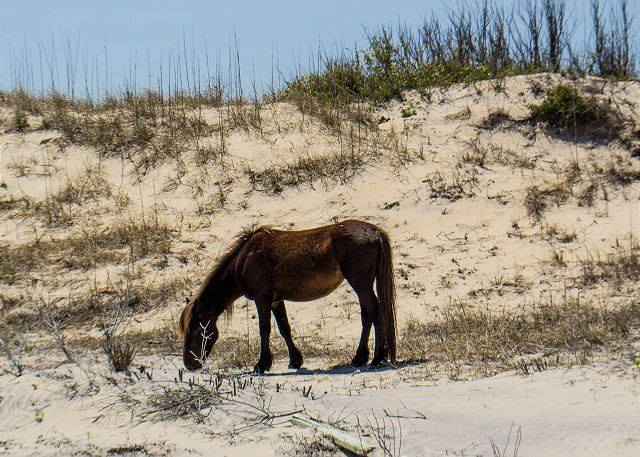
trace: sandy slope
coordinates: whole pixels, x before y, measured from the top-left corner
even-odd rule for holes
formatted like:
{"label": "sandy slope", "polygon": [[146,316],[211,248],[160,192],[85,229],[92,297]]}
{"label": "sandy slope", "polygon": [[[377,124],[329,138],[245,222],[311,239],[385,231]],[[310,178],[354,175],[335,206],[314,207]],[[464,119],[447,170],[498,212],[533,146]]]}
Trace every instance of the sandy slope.
{"label": "sandy slope", "polygon": [[[131,204],[121,209],[114,198],[102,198],[71,208],[77,224],[68,228],[46,228],[40,220],[0,212],[0,242],[16,244],[73,236],[90,226],[105,228],[119,221],[156,215],[177,230],[170,255],[153,255],[134,263],[108,263],[88,270],[68,269],[55,262],[31,274],[30,280],[1,286],[5,297],[46,297],[64,308],[70,295],[81,296],[96,287],[103,289],[132,270],[142,283],[157,285],[183,278],[183,296],[193,289],[236,232],[253,222],[296,229],[324,224],[340,218],[360,217],[381,224],[392,233],[396,262],[400,328],[411,317],[428,320],[455,301],[492,310],[522,308],[546,295],[579,294],[611,304],[635,293],[635,286],[600,284],[587,288],[573,280],[580,268],[579,259],[607,251],[620,239],[637,234],[640,188],[637,183],[610,187],[606,196],[598,194],[592,206],[579,206],[574,198],[559,207],[551,205],[540,223],[529,218],[523,204],[528,187],[558,181],[562,170],[573,162],[606,164],[617,156],[630,157],[621,144],[578,141],[522,126],[489,130],[476,127],[493,109],[503,109],[516,119],[526,116],[527,104],[541,99],[531,89],[533,80],[548,88],[561,79],[553,75],[507,78],[503,91],[496,92],[492,81],[431,93],[429,101],[415,92],[379,111],[381,133],[392,136],[402,147],[384,149],[383,159],[371,161],[357,178],[347,183],[316,182],[276,193],[253,191],[242,170],[248,166],[258,170],[293,162],[298,156],[337,153],[344,144],[319,124],[301,117],[293,107],[280,104],[265,108],[265,135],[232,131],[225,166],[193,166],[192,151],[184,151],[183,164],[165,163],[136,181],[131,163],[118,159],[100,159],[94,150],[73,145],[61,151],[51,139],[60,135],[49,131],[0,135],[0,173],[8,194],[42,200],[88,169],[100,168],[116,195],[129,197]],[[388,371],[360,373],[325,371],[339,361],[309,358],[304,366],[319,373],[292,375],[280,359],[271,375],[260,381],[275,411],[290,412],[303,407],[325,420],[343,419],[346,427],[354,430],[356,419],[401,424],[403,455],[492,455],[489,438],[504,447],[511,424],[514,428],[507,455],[511,455],[516,431],[521,426],[520,455],[633,455],[638,446],[639,394],[636,371],[618,354],[608,354],[592,366],[552,370],[523,377],[513,373],[466,381],[451,381],[429,364]],[[98,387],[85,396],[87,378],[77,366],[50,364],[30,355],[26,372],[21,378],[0,377],[0,452],[18,455],[74,453],[103,454],[123,443],[144,444],[149,454],[245,455],[250,452],[284,453],[309,434],[287,425],[285,417],[274,425],[236,434],[219,432],[238,423],[218,413],[210,424],[194,425],[188,421],[137,424],[124,402],[104,411],[122,391],[140,395],[175,377],[180,360],[176,354],[147,356],[143,363],[154,371],[154,382],[131,381],[118,374],[114,385],[101,355],[97,364],[84,358],[82,364]],[[332,345],[355,348],[360,328],[357,299],[345,283],[331,296],[308,304],[290,304],[288,309],[295,335],[323,335]],[[609,83],[589,78],[580,85],[615,104],[628,119],[640,118],[640,86],[636,83]],[[172,326],[184,302],[177,296],[168,305],[134,314],[129,328],[147,330]],[[223,336],[245,334],[257,327],[252,304],[239,300],[234,321],[222,327]],[[463,159],[474,143],[489,150],[485,166],[476,166]],[[462,181],[462,191],[452,197],[437,195],[432,186]],[[70,341],[100,332],[89,324],[68,332]],[[547,235],[551,225],[577,236],[566,243]],[[197,209],[216,202],[222,191],[226,203],[209,215]],[[329,392],[315,400],[303,398],[300,386],[313,385],[313,392]],[[5,319],[31,308],[26,304],[3,311]],[[392,415],[424,414],[427,419],[385,418],[385,410]],[[562,252],[566,267],[550,263],[553,250]],[[416,115],[405,118],[400,113],[403,107],[414,107]],[[16,171],[20,162],[30,168],[25,177]],[[55,346],[43,336],[32,335],[44,345]],[[281,394],[274,393],[276,383],[285,385]],[[214,121],[216,111],[204,114]]]}

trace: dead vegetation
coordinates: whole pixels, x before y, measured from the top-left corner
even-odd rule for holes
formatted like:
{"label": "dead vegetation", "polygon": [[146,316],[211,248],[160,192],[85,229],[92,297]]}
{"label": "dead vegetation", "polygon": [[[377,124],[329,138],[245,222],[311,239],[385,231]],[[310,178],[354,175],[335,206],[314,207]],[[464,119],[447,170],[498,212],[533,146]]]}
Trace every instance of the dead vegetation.
{"label": "dead vegetation", "polygon": [[490,110],[488,114],[484,117],[480,123],[478,123],[478,127],[482,129],[493,130],[499,127],[507,126],[513,123],[513,119],[509,113],[503,109],[497,108],[499,109]]}
{"label": "dead vegetation", "polygon": [[154,383],[152,380],[143,396],[137,396],[124,394],[123,400],[134,409],[137,420],[144,422],[187,420],[192,423],[211,426],[219,415],[237,415],[242,419],[240,426],[229,429],[218,426],[211,433],[217,436],[229,435],[234,436],[243,431],[252,430],[272,424],[274,420],[290,416],[297,411],[275,412],[271,410],[264,384],[259,378],[234,376],[212,375],[205,379],[192,377],[180,370],[173,383]]}
{"label": "dead vegetation", "polygon": [[137,352],[135,345],[129,339],[126,335],[118,334],[119,330],[119,323],[113,323],[107,326],[103,326],[103,337],[102,348],[109,361],[112,368],[115,372],[122,372],[128,370]]}
{"label": "dead vegetation", "polygon": [[187,105],[178,101],[174,103],[165,103],[163,97],[156,93],[150,91],[143,94],[137,95],[126,93],[121,98],[109,97],[101,103],[78,102],[58,93],[34,101],[38,113],[42,116],[41,128],[59,130],[63,135],[63,144],[74,144],[92,147],[104,156],[120,156],[148,149],[153,150],[153,164],[144,164],[150,166],[172,157],[189,142],[197,140],[211,133],[211,128],[197,111],[193,112]]}
{"label": "dead vegetation", "polygon": [[38,254],[28,246],[13,247],[7,243],[2,243],[0,246],[0,282],[7,284],[13,284],[21,280],[33,269],[39,264]]}
{"label": "dead vegetation", "polygon": [[[560,302],[552,298],[514,311],[489,311],[470,307],[461,302],[442,311],[438,319],[428,324],[415,319],[409,322],[402,332],[401,353],[404,358],[433,361],[457,366],[468,363],[481,373],[489,374],[513,368],[520,357],[546,353],[545,358],[562,354],[583,356],[602,347],[615,347],[624,343],[633,330],[640,324],[640,307],[633,301],[613,306],[600,305],[577,297],[566,296]],[[564,356],[564,361],[577,359]]]}
{"label": "dead vegetation", "polygon": [[58,204],[69,204],[82,205],[91,201],[96,203],[101,199],[111,198],[113,195],[110,182],[106,179],[104,172],[100,164],[95,165],[87,164],[83,172],[78,174],[76,177],[68,179],[66,184],[56,193],[50,196],[51,200]]}
{"label": "dead vegetation", "polygon": [[524,205],[528,215],[536,222],[541,220],[544,213],[550,205],[560,206],[565,203],[570,195],[570,190],[563,186],[563,183],[554,183],[544,186],[531,186],[525,190]]}
{"label": "dead vegetation", "polygon": [[10,284],[27,279],[29,273],[42,268],[46,269],[53,265],[59,265],[66,269],[89,269],[104,265],[138,260],[151,255],[169,255],[176,230],[165,223],[153,217],[139,221],[133,219],[120,221],[104,229],[97,227],[87,227],[76,234],[61,238],[53,237],[47,239],[37,238],[32,242],[13,246],[6,243],[0,244],[0,281]]}
{"label": "dead vegetation", "polygon": [[[230,335],[220,339],[214,347],[208,361],[213,367],[224,370],[235,369],[245,369],[253,367],[260,352],[260,341],[258,336],[252,331],[243,335]],[[316,332],[299,335],[294,335],[295,344],[305,357],[324,359],[331,362],[340,363],[350,360],[354,349],[334,344],[324,338]],[[281,339],[275,338],[272,344],[272,348],[274,359],[286,359],[288,355],[287,348]]]}
{"label": "dead vegetation", "polygon": [[363,170],[367,159],[362,153],[352,151],[326,155],[300,157],[295,162],[274,166],[257,171],[245,166],[244,172],[254,190],[272,193],[279,193],[289,187],[297,187],[303,185],[313,186],[314,182],[319,181],[326,187],[334,183],[346,183]]}
{"label": "dead vegetation", "polygon": [[459,158],[459,166],[466,164],[480,167],[485,169],[494,164],[509,166],[514,170],[518,168],[523,169],[535,169],[537,158],[533,156],[528,155],[524,152],[508,148],[494,143],[490,141],[484,142],[478,136],[465,142],[463,151]]}
{"label": "dead vegetation", "polygon": [[586,257],[579,260],[581,271],[581,275],[580,279],[583,285],[592,285],[602,281],[607,281],[619,285],[627,281],[637,281],[640,277],[640,246],[636,240],[632,238],[626,244],[617,239],[613,248],[605,256],[597,255],[593,255],[588,253]]}
{"label": "dead vegetation", "polygon": [[22,355],[26,342],[26,337],[18,335],[11,337],[9,332],[2,332],[4,333],[0,338],[0,352],[6,359],[9,365],[9,369],[4,369],[3,371],[15,377],[21,376],[25,368],[22,359]]}
{"label": "dead vegetation", "polygon": [[571,231],[559,226],[558,224],[546,224],[542,230],[543,236],[545,240],[551,241],[556,240],[562,243],[569,243],[574,241],[577,239],[577,235],[575,231]]}
{"label": "dead vegetation", "polygon": [[24,199],[22,198],[11,195],[5,195],[4,193],[0,193],[0,213],[13,211],[21,207],[24,203]]}
{"label": "dead vegetation", "polygon": [[328,439],[322,436],[307,437],[303,436],[292,438],[292,441],[288,447],[282,447],[279,451],[285,456],[298,456],[302,455],[310,457],[319,457],[339,455],[343,453]]}
{"label": "dead vegetation", "polygon": [[[49,298],[45,310],[45,318],[55,321],[59,331],[72,330],[79,326],[109,328],[108,322],[114,321],[113,316],[116,311],[120,313],[119,321],[154,310],[161,309],[177,302],[181,302],[193,285],[189,277],[177,277],[163,280],[159,279],[150,280],[142,275],[141,270],[136,273],[124,271],[113,283],[103,286],[97,286],[87,291],[81,291],[58,299]],[[15,329],[27,326],[37,330],[42,321],[39,309],[45,297],[26,295],[12,301],[18,301],[22,306],[7,306],[3,311],[4,324]],[[126,334],[138,342],[146,343],[157,340],[159,348],[173,347],[176,338],[174,324],[165,329],[155,329],[149,332],[137,332],[127,329]],[[95,342],[86,340],[86,348],[94,349],[99,346]],[[173,342],[166,344],[165,338]]]}
{"label": "dead vegetation", "polygon": [[478,140],[467,142],[466,146],[460,158],[463,163],[465,163],[477,166],[481,168],[485,168],[488,163],[489,157],[489,147],[482,145]]}
{"label": "dead vegetation", "polygon": [[450,175],[446,175],[439,171],[433,172],[426,175],[422,182],[427,184],[430,198],[435,199],[444,199],[450,201],[455,201],[461,198],[473,196],[478,181],[476,169],[464,170],[460,171],[456,170]]}
{"label": "dead vegetation", "polygon": [[605,160],[597,160],[592,157],[584,161],[573,160],[556,171],[556,179],[542,184],[534,184],[526,189],[523,203],[528,214],[534,222],[539,222],[543,217],[544,212],[552,206],[560,207],[573,198],[579,206],[593,207],[599,195],[604,200],[608,200],[611,191],[630,185],[640,179],[640,170],[635,162],[618,154],[614,154]]}

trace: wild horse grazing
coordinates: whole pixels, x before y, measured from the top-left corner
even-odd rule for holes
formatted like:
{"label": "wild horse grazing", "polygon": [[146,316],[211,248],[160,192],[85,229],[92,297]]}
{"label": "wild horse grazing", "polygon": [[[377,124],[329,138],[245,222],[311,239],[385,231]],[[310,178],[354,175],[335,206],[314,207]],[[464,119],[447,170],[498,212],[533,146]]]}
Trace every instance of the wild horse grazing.
{"label": "wild horse grazing", "polygon": [[[293,342],[284,301],[311,301],[325,296],[333,291],[346,279],[358,296],[361,307],[362,332],[358,348],[351,363],[357,367],[367,363],[369,356],[368,342],[371,326],[375,328],[375,348],[372,366],[387,360],[395,362],[396,348],[395,295],[391,246],[386,232],[373,224],[356,220],[348,220],[340,223],[302,231],[285,231],[262,227],[241,233],[207,276],[197,293],[187,304],[180,317],[180,331],[184,338],[183,361],[187,369],[199,369],[218,337],[217,318],[225,311],[231,313],[233,302],[243,295],[256,303],[262,348],[254,370],[259,374],[271,369],[272,359],[269,343],[271,326],[270,315],[274,315],[278,328],[288,347],[291,368],[301,368],[304,358]],[[376,283],[377,297],[373,289],[374,279]]]}

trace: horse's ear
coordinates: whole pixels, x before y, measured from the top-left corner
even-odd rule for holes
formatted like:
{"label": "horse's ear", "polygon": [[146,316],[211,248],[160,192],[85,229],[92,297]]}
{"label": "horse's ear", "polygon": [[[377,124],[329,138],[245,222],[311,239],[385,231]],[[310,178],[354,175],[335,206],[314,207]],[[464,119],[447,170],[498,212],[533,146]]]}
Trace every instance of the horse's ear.
{"label": "horse's ear", "polygon": [[185,301],[185,304],[188,304],[189,302],[189,297],[184,296],[186,297],[184,297]]}

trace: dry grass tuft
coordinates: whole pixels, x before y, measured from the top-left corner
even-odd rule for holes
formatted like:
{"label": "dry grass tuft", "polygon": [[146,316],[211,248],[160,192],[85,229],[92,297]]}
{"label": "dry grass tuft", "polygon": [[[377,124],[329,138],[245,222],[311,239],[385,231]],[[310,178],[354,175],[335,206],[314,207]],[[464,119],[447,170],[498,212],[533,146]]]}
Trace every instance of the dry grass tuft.
{"label": "dry grass tuft", "polygon": [[618,239],[613,249],[603,258],[590,256],[580,260],[581,272],[581,282],[586,285],[593,284],[603,280],[617,284],[621,284],[625,281],[637,281],[640,277],[640,245],[636,240],[630,239],[628,246],[624,246]]}
{"label": "dry grass tuft", "polygon": [[439,171],[433,172],[426,175],[422,182],[427,184],[429,188],[431,198],[435,199],[440,198],[451,201],[455,201],[461,198],[474,196],[475,194],[473,190],[478,181],[475,170],[460,172],[456,170],[451,176],[447,177]]}
{"label": "dry grass tuft", "polygon": [[108,333],[104,337],[102,348],[107,357],[112,368],[115,372],[122,372],[127,371],[133,360],[137,351],[135,346],[130,342],[126,336],[118,336]]}
{"label": "dry grass tuft", "polygon": [[39,251],[28,245],[24,245],[12,246],[6,243],[0,243],[0,282],[8,284],[13,284],[22,280],[35,268],[40,264],[40,260]]}
{"label": "dry grass tuft", "polygon": [[9,338],[8,332],[4,329],[2,329],[2,335],[0,335],[0,352],[6,359],[9,364],[10,368],[0,371],[0,373],[5,372],[14,376],[17,377],[21,376],[24,370],[24,365],[22,359],[22,353],[26,344],[26,338],[22,335],[17,335]]}
{"label": "dry grass tuft", "polygon": [[51,253],[50,257],[55,258],[69,268],[75,268],[86,269],[127,259],[133,261],[152,255],[170,255],[172,244],[177,230],[153,216],[141,220],[129,219],[116,222],[105,229],[89,226],[83,229],[79,234],[60,239],[53,239],[47,242],[40,242],[41,251]]}
{"label": "dry grass tuft", "polygon": [[559,303],[551,299],[546,302],[540,302],[531,307],[514,311],[491,312],[486,310],[470,308],[461,302],[444,310],[436,322],[426,323],[413,319],[403,329],[399,346],[401,357],[413,359],[428,359],[432,361],[457,364],[470,363],[489,372],[501,369],[511,369],[516,358],[524,354],[586,351],[599,347],[621,343],[640,322],[640,306],[633,301],[613,307],[601,306],[575,298],[568,297]]}
{"label": "dry grass tuft", "polygon": [[478,138],[474,138],[476,139],[471,140],[466,143],[466,147],[461,156],[461,160],[462,162],[478,166],[485,169],[487,165],[490,148],[481,144]]}
{"label": "dry grass tuft", "polygon": [[[252,333],[239,336],[229,336],[222,338],[215,344],[211,354],[208,358],[208,362],[212,363],[217,369],[230,369],[237,368],[244,369],[254,367],[260,352],[260,340],[256,334]],[[322,358],[343,363],[350,360],[352,348],[339,347],[328,342],[320,335],[293,335],[297,347],[306,358]],[[287,349],[281,338],[272,338],[271,347],[275,359],[288,357]]]}
{"label": "dry grass tuft", "polygon": [[304,184],[313,186],[314,182],[319,181],[326,187],[334,183],[347,183],[362,171],[366,163],[366,158],[362,153],[354,152],[342,152],[326,155],[301,157],[297,161],[264,169],[260,171],[256,171],[246,166],[244,172],[254,189],[264,192],[279,193],[288,187],[298,187]]}
{"label": "dry grass tuft", "polygon": [[571,197],[575,198],[579,206],[593,206],[599,193],[607,200],[609,189],[627,186],[640,179],[640,169],[631,159],[616,155],[612,155],[603,166],[593,158],[581,164],[577,160],[573,160],[556,172],[557,178],[554,182],[531,186],[526,189],[524,201],[524,205],[530,217],[537,222],[541,220],[544,212],[553,204],[559,207],[567,202]]}
{"label": "dry grass tuft", "polygon": [[536,165],[537,159],[519,151],[509,149],[491,144],[486,147],[490,147],[491,151],[491,157],[494,162],[503,165],[512,167],[513,169],[517,168],[534,169]]}
{"label": "dry grass tuft", "polygon": [[165,255],[170,253],[173,239],[176,233],[176,229],[161,221],[157,217],[153,216],[148,220],[136,221],[132,219],[120,223],[113,226],[105,233],[101,235],[100,240],[102,245],[107,248],[127,248],[130,259],[139,259],[154,254],[161,254]]}
{"label": "dry grass tuft", "polygon": [[24,198],[16,197],[12,195],[7,195],[0,193],[0,213],[12,211],[18,209],[24,205]]}
{"label": "dry grass tuft", "polygon": [[18,106],[15,106],[13,114],[11,120],[9,131],[14,131],[20,133],[25,132],[29,128],[29,124],[26,112]]}
{"label": "dry grass tuft", "polygon": [[30,243],[11,245],[0,242],[0,282],[11,284],[25,279],[33,270],[57,264],[66,268],[86,270],[101,265],[118,263],[125,260],[134,261],[152,255],[167,255],[171,253],[171,248],[176,230],[168,225],[152,217],[150,221],[139,221],[131,220],[119,222],[104,230],[89,227],[78,234],[64,238],[38,239]]}
{"label": "dry grass tuft", "polygon": [[148,149],[154,151],[154,160],[158,163],[171,156],[190,141],[199,139],[212,132],[212,128],[204,120],[198,111],[193,112],[190,107],[176,102],[165,105],[161,95],[151,92],[138,95],[126,93],[120,100],[110,96],[99,104],[79,103],[59,94],[53,94],[41,101],[42,109],[42,128],[57,130],[61,132],[66,143],[89,146],[106,156],[120,156],[126,153],[135,153]]}
{"label": "dry grass tuft", "polygon": [[607,182],[612,185],[628,185],[636,181],[640,180],[640,170],[636,164],[630,160],[619,155],[613,155],[604,168],[599,168],[594,163],[593,167],[595,173],[602,175]]}
{"label": "dry grass tuft", "polygon": [[494,110],[489,111],[486,117],[479,122],[477,126],[482,129],[493,130],[500,127],[513,123],[513,119],[509,113],[503,109],[499,108]]}
{"label": "dry grass tuft", "polygon": [[87,165],[83,174],[81,174],[73,178],[68,179],[66,185],[55,194],[50,197],[53,201],[59,204],[71,204],[82,205],[90,201],[96,202],[102,198],[108,198],[113,196],[110,183],[106,178],[101,166],[97,166]]}
{"label": "dry grass tuft", "polygon": [[531,186],[526,189],[524,201],[524,205],[528,215],[533,220],[537,222],[541,220],[543,214],[548,208],[552,204],[559,206],[565,203],[571,194],[570,190],[562,183],[555,183],[544,186]]}
{"label": "dry grass tuft", "polygon": [[544,239],[549,241],[554,240],[560,241],[562,243],[569,243],[574,241],[577,239],[577,235],[575,231],[569,231],[561,227],[556,224],[546,224],[543,229],[542,232]]}

